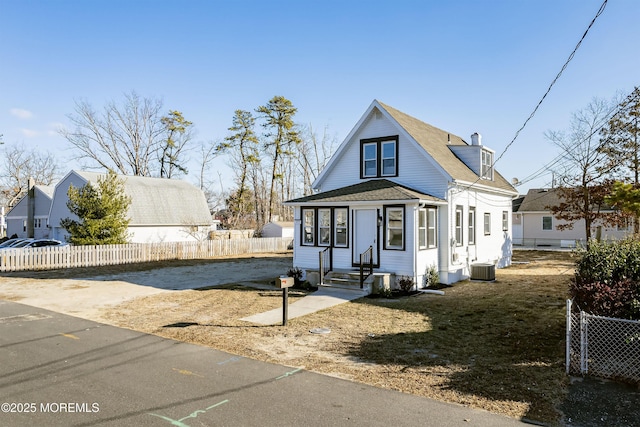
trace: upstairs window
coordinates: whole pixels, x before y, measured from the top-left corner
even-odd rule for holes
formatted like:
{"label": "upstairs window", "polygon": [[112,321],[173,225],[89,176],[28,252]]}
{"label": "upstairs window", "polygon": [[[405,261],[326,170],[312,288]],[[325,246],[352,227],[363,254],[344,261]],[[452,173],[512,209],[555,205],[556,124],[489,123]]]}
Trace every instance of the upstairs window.
{"label": "upstairs window", "polygon": [[481,177],[485,179],[493,180],[493,153],[487,150],[483,149],[481,153]]}
{"label": "upstairs window", "polygon": [[361,178],[393,177],[398,175],[398,167],[397,163],[398,151],[398,136],[391,136],[387,137],[361,140]]}

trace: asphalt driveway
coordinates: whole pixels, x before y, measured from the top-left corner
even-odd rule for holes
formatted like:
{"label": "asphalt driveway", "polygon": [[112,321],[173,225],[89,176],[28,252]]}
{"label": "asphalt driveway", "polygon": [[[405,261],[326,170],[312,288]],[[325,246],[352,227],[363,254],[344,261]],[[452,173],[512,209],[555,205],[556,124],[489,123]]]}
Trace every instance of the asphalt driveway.
{"label": "asphalt driveway", "polygon": [[13,426],[163,426],[365,426],[516,426],[524,423],[502,416],[308,372],[298,368],[259,362],[208,348],[174,341],[102,324],[22,304],[0,300],[0,425]]}

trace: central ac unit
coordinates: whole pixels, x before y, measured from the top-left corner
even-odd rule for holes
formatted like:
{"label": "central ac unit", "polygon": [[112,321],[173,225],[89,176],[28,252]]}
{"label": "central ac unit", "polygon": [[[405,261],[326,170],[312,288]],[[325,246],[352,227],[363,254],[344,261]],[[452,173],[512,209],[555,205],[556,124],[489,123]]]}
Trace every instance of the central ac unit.
{"label": "central ac unit", "polygon": [[495,264],[471,264],[471,280],[494,281],[495,279]]}

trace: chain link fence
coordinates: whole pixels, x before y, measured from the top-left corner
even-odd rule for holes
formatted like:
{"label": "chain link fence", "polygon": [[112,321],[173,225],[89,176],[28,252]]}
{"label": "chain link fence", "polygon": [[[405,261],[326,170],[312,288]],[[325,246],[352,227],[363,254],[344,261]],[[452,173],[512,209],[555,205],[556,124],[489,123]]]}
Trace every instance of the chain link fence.
{"label": "chain link fence", "polygon": [[567,300],[567,332],[566,369],[568,374],[586,375],[619,380],[632,381],[640,384],[640,321],[635,321],[591,315],[583,311],[572,312],[572,300]]}

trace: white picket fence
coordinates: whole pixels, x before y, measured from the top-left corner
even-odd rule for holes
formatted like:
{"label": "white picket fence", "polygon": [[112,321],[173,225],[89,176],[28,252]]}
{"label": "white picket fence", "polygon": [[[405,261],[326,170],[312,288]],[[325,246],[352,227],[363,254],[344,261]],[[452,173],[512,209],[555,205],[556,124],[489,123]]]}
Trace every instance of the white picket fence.
{"label": "white picket fence", "polygon": [[259,253],[277,253],[287,251],[292,243],[292,238],[252,238],[250,239],[211,240],[199,242],[179,242],[135,244],[87,246],[70,246],[8,249],[0,250],[0,272],[45,270],[125,264],[169,260],[206,259],[229,256],[238,256]]}

